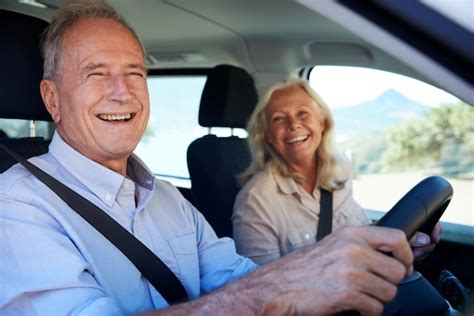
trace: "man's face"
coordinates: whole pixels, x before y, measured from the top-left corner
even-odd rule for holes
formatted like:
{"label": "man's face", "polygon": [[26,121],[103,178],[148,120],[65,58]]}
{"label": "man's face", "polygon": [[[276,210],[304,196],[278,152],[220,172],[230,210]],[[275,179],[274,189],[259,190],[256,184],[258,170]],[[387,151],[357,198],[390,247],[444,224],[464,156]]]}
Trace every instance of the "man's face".
{"label": "man's face", "polygon": [[67,143],[87,157],[120,173],[124,172],[127,158],[134,150],[146,128],[149,116],[149,98],[146,79],[147,75],[142,52],[138,42],[128,29],[116,22],[104,19],[93,18],[78,21],[66,33],[63,39],[61,61],[59,69],[59,78],[54,82],[46,80],[42,82],[41,90],[45,101],[62,137]]}

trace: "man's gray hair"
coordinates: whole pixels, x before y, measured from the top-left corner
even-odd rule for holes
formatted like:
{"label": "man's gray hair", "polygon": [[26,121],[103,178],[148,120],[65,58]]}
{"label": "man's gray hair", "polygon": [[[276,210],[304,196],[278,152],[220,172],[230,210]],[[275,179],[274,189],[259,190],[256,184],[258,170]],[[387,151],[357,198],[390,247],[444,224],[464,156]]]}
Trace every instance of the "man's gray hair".
{"label": "man's gray hair", "polygon": [[144,55],[145,53],[144,48],[135,31],[129,26],[125,20],[113,7],[103,0],[72,0],[59,9],[48,27],[42,35],[41,50],[44,61],[44,68],[43,79],[56,80],[60,80],[61,76],[59,72],[61,61],[61,47],[64,35],[71,26],[80,20],[90,18],[101,18],[111,20],[119,23],[126,27],[132,33],[139,43]]}

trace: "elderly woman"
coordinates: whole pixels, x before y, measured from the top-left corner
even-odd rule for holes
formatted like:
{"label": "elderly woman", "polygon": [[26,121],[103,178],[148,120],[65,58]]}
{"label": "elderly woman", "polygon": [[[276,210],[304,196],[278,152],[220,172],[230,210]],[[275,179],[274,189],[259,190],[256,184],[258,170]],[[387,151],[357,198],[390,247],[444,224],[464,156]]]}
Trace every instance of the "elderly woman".
{"label": "elderly woman", "polygon": [[[246,182],[236,199],[234,206],[233,223],[234,237],[238,252],[253,259],[257,263],[264,264],[299,248],[315,243],[319,221],[321,188],[332,193],[332,231],[346,225],[363,225],[371,223],[365,212],[353,198],[350,162],[335,152],[332,142],[334,124],[330,110],[321,97],[304,80],[294,79],[276,85],[270,88],[253,112],[248,125],[249,143],[253,159],[248,169],[241,175],[242,181]],[[412,246],[419,246],[414,253],[416,257],[420,257],[433,249],[434,245],[439,239],[440,228],[438,224],[431,237],[419,232],[412,241]]]}

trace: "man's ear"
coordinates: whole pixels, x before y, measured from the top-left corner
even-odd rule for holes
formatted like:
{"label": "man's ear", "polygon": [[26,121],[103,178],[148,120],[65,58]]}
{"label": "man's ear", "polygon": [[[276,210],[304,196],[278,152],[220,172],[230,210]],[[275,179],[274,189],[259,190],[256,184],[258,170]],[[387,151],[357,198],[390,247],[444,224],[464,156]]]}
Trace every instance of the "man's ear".
{"label": "man's ear", "polygon": [[51,80],[43,79],[40,84],[40,92],[44,103],[54,122],[58,124],[61,118],[60,116],[59,105],[58,93],[56,84]]}

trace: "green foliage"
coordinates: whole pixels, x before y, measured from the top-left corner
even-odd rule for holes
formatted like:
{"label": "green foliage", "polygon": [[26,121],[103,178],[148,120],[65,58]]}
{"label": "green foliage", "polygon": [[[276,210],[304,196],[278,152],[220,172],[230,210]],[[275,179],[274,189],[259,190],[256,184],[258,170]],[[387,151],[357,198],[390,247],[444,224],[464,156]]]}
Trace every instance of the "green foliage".
{"label": "green foliage", "polygon": [[384,133],[376,132],[368,134],[359,134],[355,137],[353,137],[339,144],[338,143],[338,148],[348,156],[350,157],[353,163],[353,167],[354,177],[360,174],[377,173],[381,171],[382,167],[381,162],[381,158],[387,147]]}
{"label": "green foliage", "polygon": [[[446,167],[449,165],[456,165],[464,171],[472,169],[474,149],[474,108],[462,103],[456,104],[446,104],[431,110],[423,118],[419,118],[407,121],[387,131],[388,148],[382,159],[382,163],[385,169],[414,167],[427,164],[435,164]],[[454,162],[450,158],[454,154],[459,154],[461,153],[469,158]]]}

